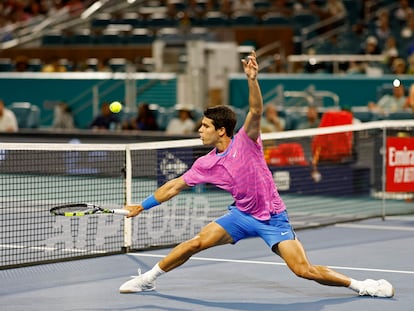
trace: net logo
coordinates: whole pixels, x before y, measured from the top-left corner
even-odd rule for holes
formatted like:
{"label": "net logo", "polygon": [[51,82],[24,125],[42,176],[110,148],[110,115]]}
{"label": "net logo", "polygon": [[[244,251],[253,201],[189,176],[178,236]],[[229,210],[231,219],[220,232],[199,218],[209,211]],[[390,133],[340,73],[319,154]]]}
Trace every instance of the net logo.
{"label": "net logo", "polygon": [[184,153],[181,149],[179,152],[170,151],[158,152],[158,168],[159,172],[158,177],[158,183],[159,185],[178,176],[183,174],[190,166],[192,161],[192,152],[190,153],[190,157],[188,153]]}
{"label": "net logo", "polygon": [[0,161],[2,161],[6,159],[6,155],[7,151],[8,150],[0,149]]}
{"label": "net logo", "polygon": [[273,178],[277,186],[278,190],[282,191],[286,191],[290,189],[291,178],[290,177],[290,172],[288,171],[277,171],[273,172]]}

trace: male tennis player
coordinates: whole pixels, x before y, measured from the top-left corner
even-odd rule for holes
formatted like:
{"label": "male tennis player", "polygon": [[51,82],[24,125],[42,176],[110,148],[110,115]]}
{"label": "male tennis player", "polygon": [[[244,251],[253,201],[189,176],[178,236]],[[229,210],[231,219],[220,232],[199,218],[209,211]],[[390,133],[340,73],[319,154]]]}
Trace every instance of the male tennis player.
{"label": "male tennis player", "polygon": [[197,159],[189,170],[179,177],[169,181],[157,189],[155,193],[138,205],[124,206],[129,212],[128,217],[133,217],[174,197],[187,187],[203,183],[210,183],[231,193],[235,201],[229,208],[228,213],[205,226],[195,237],[178,245],[149,271],[126,282],[119,289],[121,293],[130,293],[155,290],[155,279],[186,262],[191,256],[210,247],[237,242],[248,237],[260,237],[265,241],[272,251],[283,258],[287,265],[297,276],[317,282],[324,285],[348,287],[361,295],[384,297],[392,297],[394,293],[393,286],[386,280],[373,280],[357,281],[323,266],[312,265],[308,260],[303,247],[290,224],[284,203],[279,195],[271,174],[264,159],[262,141],[260,135],[260,124],[263,111],[263,104],[261,92],[257,79],[258,67],[254,50],[247,59],[242,61],[244,71],[247,76],[249,93],[249,110],[243,126],[237,134],[233,133],[236,123],[235,113],[225,105],[206,109],[199,132],[203,144],[215,147],[208,154]]}

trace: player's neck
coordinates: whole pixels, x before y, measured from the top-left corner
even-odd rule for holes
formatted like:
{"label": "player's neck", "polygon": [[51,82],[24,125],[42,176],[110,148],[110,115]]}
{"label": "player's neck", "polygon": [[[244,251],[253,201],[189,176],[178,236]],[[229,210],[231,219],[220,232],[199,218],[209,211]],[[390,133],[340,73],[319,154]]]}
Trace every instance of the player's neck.
{"label": "player's neck", "polygon": [[216,144],[215,146],[219,154],[220,153],[224,152],[227,149],[230,144],[232,139],[231,138],[227,136],[223,136]]}

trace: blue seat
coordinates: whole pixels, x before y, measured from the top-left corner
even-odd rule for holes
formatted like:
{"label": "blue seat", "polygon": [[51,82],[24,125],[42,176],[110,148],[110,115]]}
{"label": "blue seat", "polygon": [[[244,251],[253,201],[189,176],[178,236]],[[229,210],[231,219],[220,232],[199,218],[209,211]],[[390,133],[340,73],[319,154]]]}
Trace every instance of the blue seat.
{"label": "blue seat", "polygon": [[165,131],[170,121],[176,114],[176,112],[175,107],[159,107],[157,111],[158,111],[157,116],[157,122],[158,126],[161,131]]}
{"label": "blue seat", "polygon": [[121,24],[130,25],[135,28],[139,28],[144,26],[145,25],[144,21],[137,12],[125,12],[123,16],[120,20],[116,21],[112,21],[112,23],[116,23]]}
{"label": "blue seat", "polygon": [[28,71],[35,72],[40,72],[42,69],[43,64],[41,59],[37,58],[32,58],[34,59],[29,59],[28,64]]}
{"label": "blue seat", "polygon": [[115,72],[125,72],[126,70],[127,60],[124,58],[111,58],[110,60],[109,58],[108,64],[112,71]]}
{"label": "blue seat", "polygon": [[146,26],[152,28],[176,27],[178,25],[178,21],[167,16],[166,14],[162,13],[154,13],[147,19],[146,24]]}
{"label": "blue seat", "polygon": [[258,24],[258,20],[256,16],[249,14],[245,14],[241,13],[239,14],[235,14],[235,15],[231,17],[230,22],[232,26],[250,26]]}
{"label": "blue seat", "polygon": [[54,31],[56,32],[51,32],[44,35],[43,36],[41,40],[43,46],[44,45],[61,45],[65,44],[66,40],[64,35],[59,31]]}
{"label": "blue seat", "polygon": [[111,14],[107,13],[101,13],[95,18],[91,21],[91,26],[94,28],[106,28],[112,21],[112,19]]}
{"label": "blue seat", "polygon": [[391,120],[403,120],[412,119],[414,118],[414,114],[412,112],[408,112],[408,111],[406,112],[395,112],[389,113],[386,119]]}
{"label": "blue seat", "polygon": [[319,20],[318,16],[310,12],[298,12],[292,16],[292,20],[294,24],[300,28],[306,27],[311,25],[317,23]]}
{"label": "blue seat", "polygon": [[152,44],[154,40],[154,34],[149,30],[145,28],[136,28],[132,30],[132,31],[127,37],[126,35],[125,42],[127,44],[134,44],[141,45]]}
{"label": "blue seat", "polygon": [[262,22],[261,20],[262,25],[266,25],[270,26],[277,25],[284,25],[291,26],[293,25],[291,20],[287,17],[279,13],[267,13],[262,16]]}
{"label": "blue seat", "polygon": [[95,38],[96,43],[102,45],[119,45],[123,43],[123,38],[122,34],[118,33],[117,31],[105,30],[103,33]]}
{"label": "blue seat", "polygon": [[70,41],[71,41],[72,44],[77,45],[89,45],[94,43],[94,36],[90,34],[90,31],[85,29],[85,30],[80,31],[73,34]]}
{"label": "blue seat", "polygon": [[374,113],[370,111],[352,111],[354,117],[362,122],[369,122],[373,121],[378,120],[378,116]]}
{"label": "blue seat", "polygon": [[229,25],[229,21],[226,15],[218,11],[212,11],[207,13],[205,17],[201,22],[203,27],[220,27],[227,26]]}
{"label": "blue seat", "polygon": [[19,128],[35,128],[39,127],[40,119],[40,111],[38,107],[28,102],[13,102],[9,108],[15,114],[18,124]]}
{"label": "blue seat", "polygon": [[0,58],[0,72],[9,72],[14,70],[14,66],[12,60],[8,58]]}

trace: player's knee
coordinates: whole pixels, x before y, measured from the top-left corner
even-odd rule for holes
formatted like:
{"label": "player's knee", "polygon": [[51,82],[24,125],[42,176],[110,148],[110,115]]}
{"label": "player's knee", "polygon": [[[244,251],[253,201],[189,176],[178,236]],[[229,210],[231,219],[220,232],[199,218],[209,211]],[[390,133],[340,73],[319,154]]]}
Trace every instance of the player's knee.
{"label": "player's knee", "polygon": [[196,253],[202,250],[203,250],[203,244],[200,238],[198,236],[194,238],[190,240],[189,240],[185,243],[188,251],[192,253]]}

